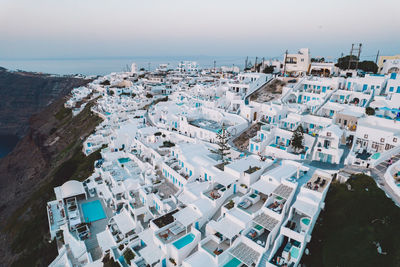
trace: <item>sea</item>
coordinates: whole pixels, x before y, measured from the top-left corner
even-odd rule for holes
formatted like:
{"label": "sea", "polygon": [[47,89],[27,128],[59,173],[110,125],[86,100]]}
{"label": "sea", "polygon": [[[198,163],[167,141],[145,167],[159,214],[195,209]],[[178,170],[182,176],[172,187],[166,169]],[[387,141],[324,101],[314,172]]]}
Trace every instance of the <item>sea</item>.
{"label": "sea", "polygon": [[[240,56],[148,56],[150,57],[141,56],[133,57],[98,58],[78,59],[7,59],[5,60],[0,58],[0,66],[12,70],[20,70],[53,74],[66,75],[80,74],[88,76],[93,75],[105,75],[114,72],[118,72],[130,70],[130,66],[134,62],[136,63],[139,69],[142,68],[153,70],[155,70],[160,64],[169,63],[172,68],[176,67],[181,61],[196,61],[201,68],[209,68],[214,66],[214,60],[216,66],[229,66],[227,67],[237,66],[242,69],[245,64],[246,57]],[[251,60],[254,61],[253,57]]]}
{"label": "sea", "polygon": [[13,150],[17,143],[18,143],[19,139],[17,136],[13,135],[0,135],[0,158],[2,158],[4,157]]}

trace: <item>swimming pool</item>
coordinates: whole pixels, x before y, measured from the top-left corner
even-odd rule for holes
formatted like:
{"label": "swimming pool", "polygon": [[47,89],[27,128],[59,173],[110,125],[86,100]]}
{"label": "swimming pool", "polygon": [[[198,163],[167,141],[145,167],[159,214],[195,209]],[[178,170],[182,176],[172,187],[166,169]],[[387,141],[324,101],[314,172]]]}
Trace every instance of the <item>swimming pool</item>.
{"label": "swimming pool", "polygon": [[301,219],[302,223],[303,223],[308,226],[310,222],[310,218],[307,218],[305,217]]}
{"label": "swimming pool", "polygon": [[292,246],[290,250],[290,253],[291,257],[297,259],[299,255],[299,248],[294,246]]}
{"label": "swimming pool", "polygon": [[193,241],[195,238],[194,234],[191,233],[174,242],[173,245],[178,249],[180,249],[184,247]]}
{"label": "swimming pool", "polygon": [[119,163],[124,164],[122,163],[126,163],[132,160],[129,158],[120,158],[118,159]]}
{"label": "swimming pool", "polygon": [[240,265],[241,263],[241,261],[234,257],[235,258],[233,258],[228,262],[224,265],[222,266],[225,267],[235,267]]}
{"label": "swimming pool", "polygon": [[100,200],[94,200],[96,201],[88,202],[81,204],[82,212],[83,210],[84,220],[87,222],[92,222],[106,218],[106,215],[104,211],[101,203]]}

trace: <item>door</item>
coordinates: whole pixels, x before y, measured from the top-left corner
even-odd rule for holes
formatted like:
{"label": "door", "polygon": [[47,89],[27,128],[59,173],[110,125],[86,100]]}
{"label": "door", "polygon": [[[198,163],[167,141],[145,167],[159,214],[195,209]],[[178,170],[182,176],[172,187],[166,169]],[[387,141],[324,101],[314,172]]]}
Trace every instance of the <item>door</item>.
{"label": "door", "polygon": [[257,118],[257,112],[254,112],[253,120],[256,120]]}

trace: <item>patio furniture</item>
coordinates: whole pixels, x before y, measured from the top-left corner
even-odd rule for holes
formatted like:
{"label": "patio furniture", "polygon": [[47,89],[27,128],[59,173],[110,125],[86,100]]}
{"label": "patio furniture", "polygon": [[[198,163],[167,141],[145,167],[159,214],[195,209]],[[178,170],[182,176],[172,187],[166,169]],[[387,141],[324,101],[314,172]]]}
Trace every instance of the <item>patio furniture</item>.
{"label": "patio furniture", "polygon": [[315,182],[314,180],[314,184],[319,184],[319,183],[321,179],[319,176]]}
{"label": "patio furniture", "polygon": [[249,199],[245,198],[243,201],[238,204],[238,206],[244,209],[246,209],[252,205],[252,203]]}

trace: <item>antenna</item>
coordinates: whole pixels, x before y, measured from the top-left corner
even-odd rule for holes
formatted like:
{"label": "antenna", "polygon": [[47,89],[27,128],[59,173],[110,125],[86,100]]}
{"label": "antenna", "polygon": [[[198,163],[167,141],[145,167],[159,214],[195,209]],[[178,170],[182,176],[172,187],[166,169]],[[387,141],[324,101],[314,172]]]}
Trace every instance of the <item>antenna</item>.
{"label": "antenna", "polygon": [[[355,44],[352,44],[352,48],[351,48],[349,61],[348,68],[349,70],[351,67],[351,63],[355,62],[356,64],[356,69],[355,67],[356,71],[358,69],[358,65],[360,57],[362,44],[360,42],[358,45],[358,48],[355,47]],[[358,52],[358,55],[356,59],[353,59],[353,51],[354,53]]]}

